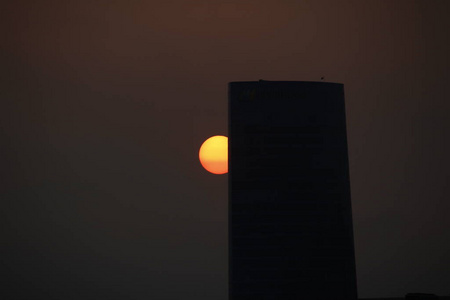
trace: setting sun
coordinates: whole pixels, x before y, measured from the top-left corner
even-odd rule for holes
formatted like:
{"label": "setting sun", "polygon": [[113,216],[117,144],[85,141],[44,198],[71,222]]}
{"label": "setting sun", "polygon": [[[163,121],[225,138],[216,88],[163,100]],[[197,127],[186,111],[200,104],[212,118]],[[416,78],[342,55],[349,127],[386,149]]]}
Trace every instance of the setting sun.
{"label": "setting sun", "polygon": [[202,165],[206,170],[214,174],[224,174],[228,172],[228,138],[225,136],[214,136],[209,138],[204,142],[200,148],[199,154],[199,158]]}

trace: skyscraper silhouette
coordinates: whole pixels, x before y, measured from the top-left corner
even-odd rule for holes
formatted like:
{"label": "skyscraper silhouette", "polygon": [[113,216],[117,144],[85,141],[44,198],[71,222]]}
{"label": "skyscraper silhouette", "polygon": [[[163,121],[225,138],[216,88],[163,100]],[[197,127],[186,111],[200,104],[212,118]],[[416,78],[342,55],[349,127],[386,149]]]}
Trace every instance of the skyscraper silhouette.
{"label": "skyscraper silhouette", "polygon": [[256,82],[233,82],[229,84],[229,195],[230,299],[340,299],[353,300],[357,298],[347,146],[343,84],[316,82],[282,82],[260,81]]}

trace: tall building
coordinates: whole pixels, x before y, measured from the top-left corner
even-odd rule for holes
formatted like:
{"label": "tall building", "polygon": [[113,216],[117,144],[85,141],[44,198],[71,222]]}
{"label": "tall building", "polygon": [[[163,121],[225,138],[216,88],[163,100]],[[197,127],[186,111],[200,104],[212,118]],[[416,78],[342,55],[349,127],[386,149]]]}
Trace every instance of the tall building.
{"label": "tall building", "polygon": [[254,82],[233,82],[229,84],[229,251],[230,299],[317,299],[352,300],[357,299],[347,145],[343,84],[334,83],[258,81]]}

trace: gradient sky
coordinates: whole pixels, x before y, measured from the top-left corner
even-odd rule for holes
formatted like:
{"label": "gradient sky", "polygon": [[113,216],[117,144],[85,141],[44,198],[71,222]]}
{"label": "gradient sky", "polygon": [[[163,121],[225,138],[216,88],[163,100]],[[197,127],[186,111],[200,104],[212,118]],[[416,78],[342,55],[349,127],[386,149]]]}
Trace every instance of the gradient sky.
{"label": "gradient sky", "polygon": [[38,298],[57,299],[227,299],[227,176],[207,174],[198,161],[198,150],[204,140],[213,135],[227,135],[227,83],[231,81],[274,80],[294,80],[339,82],[345,85],[350,168],[359,297],[402,296],[408,292],[428,292],[450,296],[450,203],[449,199],[450,157],[450,73],[450,1],[196,1],[125,1],[11,1],[0,8],[0,76],[1,184],[1,271],[7,276],[0,293],[14,293],[8,299]]}

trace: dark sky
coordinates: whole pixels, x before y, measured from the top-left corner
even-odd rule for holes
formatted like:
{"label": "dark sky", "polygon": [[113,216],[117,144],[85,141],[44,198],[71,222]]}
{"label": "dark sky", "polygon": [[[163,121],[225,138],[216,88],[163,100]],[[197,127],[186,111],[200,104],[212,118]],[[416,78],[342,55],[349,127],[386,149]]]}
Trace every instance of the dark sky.
{"label": "dark sky", "polygon": [[406,292],[430,292],[442,295],[450,295],[450,204],[449,199],[450,157],[450,73],[450,1],[169,1],[125,1],[11,1],[0,8],[0,42],[1,216],[1,270],[8,278],[2,286],[2,293],[15,292],[9,299],[227,299],[227,177],[208,174],[199,164],[197,155],[201,143],[213,134],[227,135],[227,83],[231,81],[274,80],[324,80],[345,84],[350,168],[359,297],[403,296]]}

